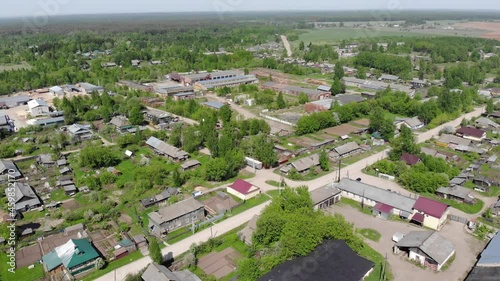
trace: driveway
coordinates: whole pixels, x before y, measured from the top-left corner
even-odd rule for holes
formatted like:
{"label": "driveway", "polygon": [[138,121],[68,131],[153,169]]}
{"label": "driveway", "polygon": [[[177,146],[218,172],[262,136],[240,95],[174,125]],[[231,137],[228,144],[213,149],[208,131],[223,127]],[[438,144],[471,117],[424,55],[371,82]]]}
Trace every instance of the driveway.
{"label": "driveway", "polygon": [[411,231],[425,231],[427,229],[413,225],[409,223],[387,220],[383,220],[360,212],[356,209],[348,206],[335,205],[327,210],[331,213],[340,213],[357,228],[371,228],[376,230],[381,234],[381,238],[377,243],[371,240],[365,239],[368,244],[378,252],[387,256],[387,260],[391,267],[392,272],[396,281],[420,281],[425,280],[462,281],[474,264],[477,256],[484,247],[484,244],[466,232],[466,225],[454,222],[448,222],[438,233],[443,237],[451,241],[455,247],[456,251],[455,260],[448,269],[442,272],[435,272],[428,269],[423,269],[405,260],[402,255],[397,255],[393,254],[392,249],[395,244],[392,240],[392,236],[397,232],[406,234]]}

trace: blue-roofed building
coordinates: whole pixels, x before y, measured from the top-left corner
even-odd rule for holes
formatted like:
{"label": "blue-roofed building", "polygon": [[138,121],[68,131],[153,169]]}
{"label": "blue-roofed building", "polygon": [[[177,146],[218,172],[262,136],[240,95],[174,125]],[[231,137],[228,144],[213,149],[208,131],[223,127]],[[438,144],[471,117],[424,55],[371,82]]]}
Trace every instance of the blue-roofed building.
{"label": "blue-roofed building", "polygon": [[255,83],[259,80],[253,75],[244,75],[238,76],[216,79],[206,80],[199,81],[194,84],[195,89],[204,91],[209,90],[215,89],[223,87],[233,87],[238,86],[244,84],[250,84]]}
{"label": "blue-roofed building", "polygon": [[42,119],[35,120],[35,119],[28,120],[27,123],[30,125],[40,126],[43,127],[57,125],[64,124],[65,121],[63,116],[59,116],[61,117],[58,117]]}
{"label": "blue-roofed building", "polygon": [[204,105],[214,109],[218,110],[224,106],[226,104],[224,104],[220,102],[214,101],[210,101],[208,102],[203,102],[202,105]]}
{"label": "blue-roofed building", "polygon": [[500,235],[498,232],[490,241],[489,243],[480,255],[478,260],[475,266],[469,274],[465,280],[466,281],[476,281],[497,280],[500,275]]}

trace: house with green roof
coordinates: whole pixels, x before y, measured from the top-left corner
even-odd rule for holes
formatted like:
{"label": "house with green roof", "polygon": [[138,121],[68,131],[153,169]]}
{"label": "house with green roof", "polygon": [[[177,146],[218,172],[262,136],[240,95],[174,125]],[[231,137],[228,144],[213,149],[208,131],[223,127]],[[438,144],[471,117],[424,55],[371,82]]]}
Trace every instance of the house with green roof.
{"label": "house with green roof", "polygon": [[51,275],[56,272],[64,272],[72,275],[76,275],[94,268],[95,266],[95,262],[100,256],[97,251],[87,239],[70,239],[67,243],[56,248],[47,254],[43,256],[42,260],[43,260],[44,267]]}

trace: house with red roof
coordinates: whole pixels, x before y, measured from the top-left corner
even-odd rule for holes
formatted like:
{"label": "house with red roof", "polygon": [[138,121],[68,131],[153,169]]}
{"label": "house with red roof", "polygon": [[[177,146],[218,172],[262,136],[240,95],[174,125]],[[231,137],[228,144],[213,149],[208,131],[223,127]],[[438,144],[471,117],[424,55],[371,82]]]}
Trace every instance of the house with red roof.
{"label": "house with red roof", "polygon": [[480,142],[486,138],[486,131],[479,129],[471,127],[462,127],[456,131],[456,134],[466,139],[470,139],[471,140]]}
{"label": "house with red roof", "polygon": [[448,217],[449,213],[449,205],[430,199],[423,197],[419,197],[415,203],[413,207],[414,213],[412,217],[411,216],[411,221],[432,229],[439,230],[445,223]]}
{"label": "house with red roof", "polygon": [[242,200],[247,200],[256,196],[261,193],[260,188],[257,187],[246,181],[241,179],[237,179],[234,183],[227,187],[227,191],[228,193],[233,195]]}
{"label": "house with red roof", "polygon": [[411,166],[416,165],[417,163],[421,161],[419,157],[415,155],[407,153],[403,153],[401,157],[400,156],[400,160],[404,162],[408,165]]}

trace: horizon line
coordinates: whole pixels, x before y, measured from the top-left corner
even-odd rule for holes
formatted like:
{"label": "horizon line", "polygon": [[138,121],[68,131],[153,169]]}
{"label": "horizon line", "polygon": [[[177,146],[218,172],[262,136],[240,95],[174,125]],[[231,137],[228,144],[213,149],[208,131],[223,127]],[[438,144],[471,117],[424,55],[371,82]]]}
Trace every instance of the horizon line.
{"label": "horizon line", "polygon": [[[118,15],[138,15],[157,14],[155,15],[164,14],[211,14],[218,15],[222,12],[211,10],[202,10],[198,11],[183,11],[147,12],[149,11],[141,12],[120,12],[86,13],[66,13],[58,15],[50,16],[52,18],[71,16],[95,16]],[[314,10],[292,9],[260,10],[252,10],[230,11],[221,11],[225,14],[259,13],[263,14],[268,13],[284,12],[287,13],[318,13],[339,12],[350,11],[348,12],[387,11],[387,9],[350,9],[327,10]],[[489,13],[500,12],[500,8],[496,9],[426,9],[403,9],[397,11],[399,12],[470,12],[478,12]],[[23,19],[32,15],[18,15],[16,16],[0,16],[0,19]]]}

